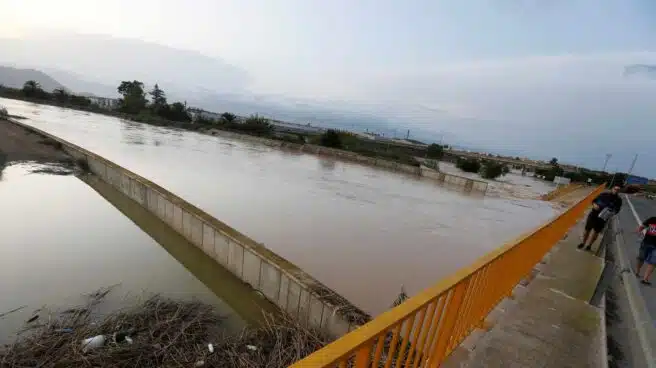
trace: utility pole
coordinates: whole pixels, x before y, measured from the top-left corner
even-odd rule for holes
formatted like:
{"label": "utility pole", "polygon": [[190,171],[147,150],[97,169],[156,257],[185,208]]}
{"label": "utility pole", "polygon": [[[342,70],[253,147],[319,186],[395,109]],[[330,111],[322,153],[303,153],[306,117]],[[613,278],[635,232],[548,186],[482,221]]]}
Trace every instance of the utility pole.
{"label": "utility pole", "polygon": [[609,187],[612,188],[615,181],[615,176],[616,178],[617,171],[615,171],[612,177]]}
{"label": "utility pole", "polygon": [[613,155],[609,153],[605,155],[607,156],[606,157],[605,162],[603,167],[602,172],[606,172],[606,168],[609,161],[612,156]]}
{"label": "utility pole", "polygon": [[636,154],[627,173],[627,179],[631,174],[633,170],[638,157],[638,154]]}

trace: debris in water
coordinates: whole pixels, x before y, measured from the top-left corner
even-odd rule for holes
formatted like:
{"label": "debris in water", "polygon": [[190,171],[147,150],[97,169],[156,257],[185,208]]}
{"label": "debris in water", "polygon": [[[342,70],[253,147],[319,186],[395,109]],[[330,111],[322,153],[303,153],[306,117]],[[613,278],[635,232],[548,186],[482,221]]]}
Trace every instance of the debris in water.
{"label": "debris in water", "polygon": [[27,307],[28,306],[24,305],[19,307],[3,313],[0,313],[0,318],[4,317],[10,314],[21,310]]}
{"label": "debris in water", "polygon": [[104,345],[107,338],[103,335],[98,335],[93,337],[85,339],[82,342],[82,351],[85,353],[92,349],[95,349]]}
{"label": "debris in water", "polygon": [[409,298],[404,289],[404,288],[403,284],[401,287],[401,291],[397,297],[392,304],[392,307],[395,307],[401,304],[406,300]]}
{"label": "debris in water", "polygon": [[[265,315],[264,321],[260,327],[247,328],[236,335],[227,334],[223,324],[224,318],[217,313],[214,306],[197,301],[180,301],[162,297],[156,295],[131,308],[100,314],[96,308],[107,294],[107,289],[90,294],[86,305],[59,313],[43,309],[40,313],[42,323],[26,326],[14,343],[0,347],[0,362],[11,362],[9,366],[22,367],[34,366],[35,362],[47,361],[49,367],[97,367],[101,366],[122,367],[133,367],[138,360],[138,367],[149,368],[168,366],[166,362],[186,362],[187,366],[212,367],[287,367],[329,343],[330,339],[315,329],[304,327],[286,315]],[[258,353],[245,354],[250,350]]]}

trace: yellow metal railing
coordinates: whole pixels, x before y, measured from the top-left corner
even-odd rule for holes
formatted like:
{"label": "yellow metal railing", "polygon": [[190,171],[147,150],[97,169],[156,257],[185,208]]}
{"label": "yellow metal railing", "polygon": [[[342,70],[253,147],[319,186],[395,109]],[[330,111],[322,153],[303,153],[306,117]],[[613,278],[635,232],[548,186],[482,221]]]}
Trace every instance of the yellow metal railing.
{"label": "yellow metal railing", "polygon": [[526,235],[482,257],[471,265],[446,278],[396,307],[380,315],[373,320],[292,365],[291,368],[353,367],[358,368],[439,367],[454,349],[475,329],[484,325],[485,318],[502,299],[511,295],[514,288],[568,231],[584,213],[593,198],[604,189],[600,186],[585,198],[546,224]]}

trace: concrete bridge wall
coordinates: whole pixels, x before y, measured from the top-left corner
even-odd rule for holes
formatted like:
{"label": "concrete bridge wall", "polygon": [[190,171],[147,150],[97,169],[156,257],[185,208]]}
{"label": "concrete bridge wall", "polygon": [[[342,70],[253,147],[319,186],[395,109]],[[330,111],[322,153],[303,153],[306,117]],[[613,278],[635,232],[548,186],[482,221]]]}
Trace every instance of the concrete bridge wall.
{"label": "concrete bridge wall", "polygon": [[60,142],[64,150],[77,160],[87,164],[91,173],[120,191],[156,216],[246,283],[262,293],[265,297],[305,325],[318,328],[335,337],[341,336],[370,320],[370,316],[288,261],[274,253],[265,247],[158,185],[96,154],[43,131],[16,121],[11,122],[36,133]]}
{"label": "concrete bridge wall", "polygon": [[421,175],[425,177],[433,179],[439,182],[441,182],[462,187],[468,191],[473,191],[485,193],[488,186],[488,182],[481,181],[459,176],[437,171],[429,168],[421,166]]}

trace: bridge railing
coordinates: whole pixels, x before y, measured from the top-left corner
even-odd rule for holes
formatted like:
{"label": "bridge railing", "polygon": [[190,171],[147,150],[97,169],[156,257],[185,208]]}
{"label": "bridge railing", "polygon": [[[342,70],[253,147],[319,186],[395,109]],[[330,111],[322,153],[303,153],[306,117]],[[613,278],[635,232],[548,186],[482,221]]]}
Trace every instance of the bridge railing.
{"label": "bridge railing", "polygon": [[528,234],[482,257],[471,265],[446,278],[396,307],[380,315],[371,321],[294,364],[291,368],[352,367],[356,368],[373,367],[438,367],[449,355],[475,328],[483,326],[485,318],[501,300],[511,295],[514,288],[520,281],[529,275],[533,268],[556,243],[562,238],[584,213],[594,197],[604,189],[602,185],[557,217]]}

